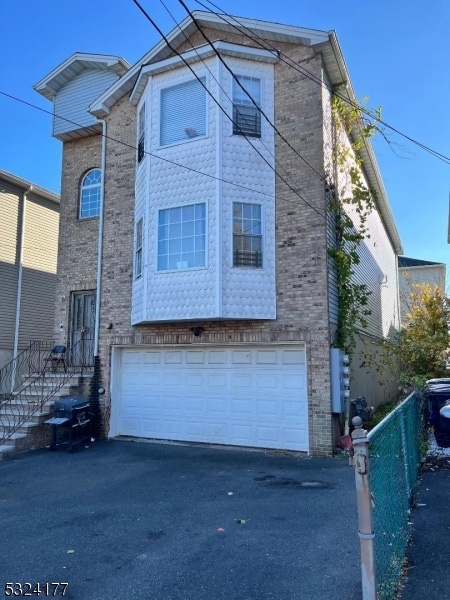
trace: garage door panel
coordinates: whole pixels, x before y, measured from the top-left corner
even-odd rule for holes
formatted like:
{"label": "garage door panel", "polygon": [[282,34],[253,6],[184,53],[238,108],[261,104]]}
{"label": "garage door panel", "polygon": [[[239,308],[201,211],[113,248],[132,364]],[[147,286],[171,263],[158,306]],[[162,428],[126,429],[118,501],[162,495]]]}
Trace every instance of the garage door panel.
{"label": "garage door panel", "polygon": [[189,396],[184,397],[184,407],[186,411],[186,414],[191,416],[196,414],[200,417],[204,414],[205,407],[203,399],[196,396]]}
{"label": "garage door panel", "polygon": [[161,362],[161,352],[159,351],[144,351],[143,356],[143,360],[144,364],[160,364]]}
{"label": "garage door panel", "polygon": [[228,385],[228,380],[229,376],[224,372],[222,373],[207,373],[206,382],[206,386],[209,388],[215,388],[226,389]]}
{"label": "garage door panel", "polygon": [[276,399],[268,399],[264,400],[260,399],[255,400],[256,412],[256,418],[259,420],[268,420],[266,419],[272,420],[277,417],[280,413],[281,418],[280,402]]}
{"label": "garage door panel", "polygon": [[144,417],[142,420],[142,428],[141,435],[144,437],[161,438],[162,431],[161,427],[161,423],[160,419],[154,418],[148,418]]}
{"label": "garage door panel", "polygon": [[185,348],[145,348],[122,351],[120,382],[119,433],[158,439],[167,439],[308,451],[308,413],[306,393],[305,347],[247,347]]}
{"label": "garage door panel", "polygon": [[254,404],[252,399],[248,398],[244,398],[240,397],[241,398],[231,398],[231,404],[230,409],[231,413],[237,416],[241,416],[247,418],[253,414],[253,406]]}

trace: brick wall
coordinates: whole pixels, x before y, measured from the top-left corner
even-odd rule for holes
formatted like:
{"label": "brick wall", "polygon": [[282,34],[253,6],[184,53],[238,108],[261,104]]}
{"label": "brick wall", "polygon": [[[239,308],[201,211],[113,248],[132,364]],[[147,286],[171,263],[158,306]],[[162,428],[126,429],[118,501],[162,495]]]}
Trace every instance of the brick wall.
{"label": "brick wall", "polygon": [[[277,137],[276,156],[283,169],[283,175],[301,195],[303,200],[278,179],[276,185],[277,321],[205,322],[202,342],[229,341],[306,341],[308,355],[308,390],[311,451],[316,454],[329,454],[332,450],[329,371],[329,329],[328,320],[326,232],[324,219],[325,203],[324,185],[320,176]],[[100,380],[108,391],[100,400],[106,417],[103,423],[103,434],[108,432],[110,344],[139,343],[152,335],[174,343],[194,343],[198,340],[189,332],[194,323],[158,324],[132,327],[130,323],[133,241],[135,150],[108,139],[105,181],[105,210],[100,335]],[[60,333],[59,324],[69,324],[68,299],[71,289],[95,289],[96,252],[98,219],[79,223],[76,217],[77,195],[80,178],[87,169],[100,164],[100,135],[78,141],[66,143],[64,152],[61,226],[64,233],[61,239],[55,332]],[[297,150],[320,174],[323,170],[323,133],[321,88],[281,62],[275,66],[276,89],[275,104],[275,121],[278,128]],[[135,146],[135,109],[124,96],[112,109],[107,118],[108,136]],[[305,46],[279,44],[280,48],[320,77],[321,73],[321,59]],[[236,34],[226,38],[241,43],[249,42]],[[224,32],[209,32],[219,38],[224,40]],[[201,43],[197,35],[193,35],[192,43]],[[66,295],[66,302],[58,301],[61,295]]]}
{"label": "brick wall", "polygon": [[63,151],[60,219],[60,235],[59,239],[57,281],[55,309],[55,340],[66,343],[70,327],[71,291],[95,290],[96,284],[98,229],[98,218],[78,219],[80,183],[85,173],[92,168],[101,166],[101,136],[96,135],[90,137],[64,143]]}

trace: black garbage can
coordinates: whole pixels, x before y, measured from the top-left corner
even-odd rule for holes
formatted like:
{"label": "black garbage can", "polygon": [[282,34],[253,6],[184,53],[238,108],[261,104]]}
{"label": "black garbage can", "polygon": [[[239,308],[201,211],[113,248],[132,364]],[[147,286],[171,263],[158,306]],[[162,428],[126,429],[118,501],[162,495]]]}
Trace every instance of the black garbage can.
{"label": "black garbage can", "polygon": [[77,446],[90,442],[91,436],[91,416],[90,405],[86,398],[79,396],[69,396],[56,400],[54,404],[54,417],[44,422],[52,427],[52,441],[50,449],[54,450],[58,447],[65,447],[72,452]]}
{"label": "black garbage can", "polygon": [[426,393],[428,401],[428,413],[429,421],[433,426],[437,444],[441,447],[450,447],[450,383],[442,383],[437,380],[428,382]]}

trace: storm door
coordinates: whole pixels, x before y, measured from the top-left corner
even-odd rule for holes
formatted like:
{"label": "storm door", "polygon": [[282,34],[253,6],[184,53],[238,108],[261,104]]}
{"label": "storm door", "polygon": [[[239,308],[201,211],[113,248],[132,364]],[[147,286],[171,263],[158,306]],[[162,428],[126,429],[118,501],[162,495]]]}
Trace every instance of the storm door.
{"label": "storm door", "polygon": [[73,293],[72,304],[72,319],[71,336],[70,359],[73,364],[79,366],[92,366],[94,362],[93,352],[94,342],[95,313],[96,297],[95,292],[78,292]]}

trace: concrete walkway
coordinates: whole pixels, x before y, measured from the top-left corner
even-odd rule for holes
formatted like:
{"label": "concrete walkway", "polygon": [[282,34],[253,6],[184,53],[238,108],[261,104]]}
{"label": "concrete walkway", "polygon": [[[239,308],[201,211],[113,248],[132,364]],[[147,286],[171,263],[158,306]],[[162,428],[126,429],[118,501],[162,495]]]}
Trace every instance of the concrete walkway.
{"label": "concrete walkway", "polygon": [[72,455],[63,450],[31,452],[17,459],[0,462],[0,524],[1,590],[7,582],[36,583],[69,582],[65,598],[71,600],[222,600],[361,600],[361,591],[354,474],[346,459],[312,459],[285,453],[248,451],[122,441],[96,442]]}

